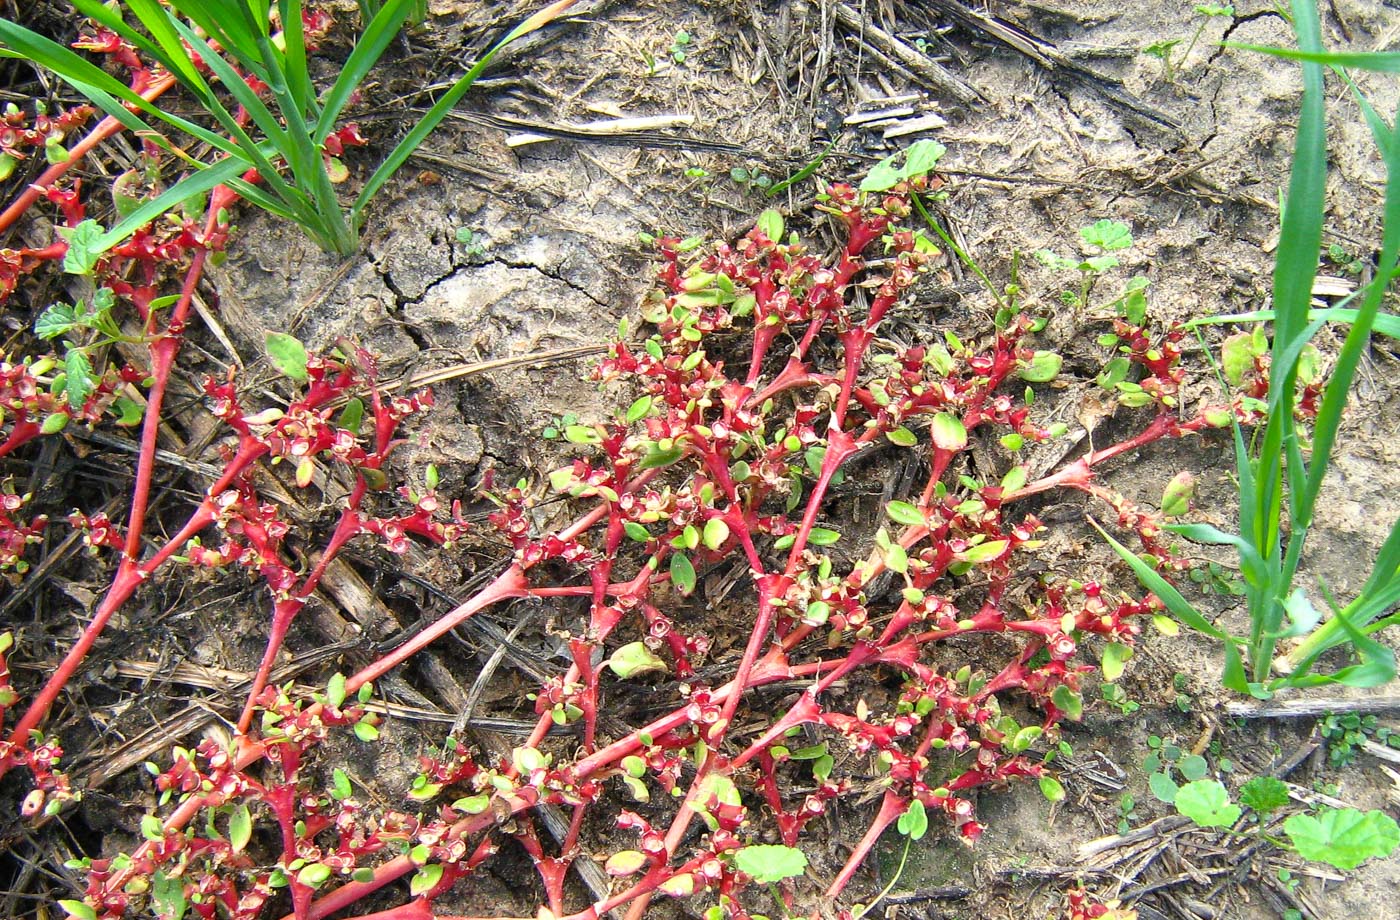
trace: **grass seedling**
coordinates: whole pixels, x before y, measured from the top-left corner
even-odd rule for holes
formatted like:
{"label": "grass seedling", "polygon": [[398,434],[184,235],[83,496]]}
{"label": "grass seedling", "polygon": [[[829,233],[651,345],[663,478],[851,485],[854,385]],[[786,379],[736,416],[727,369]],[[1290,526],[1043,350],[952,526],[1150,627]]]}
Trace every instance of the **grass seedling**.
{"label": "grass seedling", "polygon": [[[355,130],[338,125],[354,93],[418,5],[416,0],[387,0],[369,20],[331,89],[321,94],[308,76],[308,23],[300,0],[170,0],[131,0],[117,7],[94,0],[73,0],[77,10],[154,62],[194,98],[215,129],[164,109],[70,49],[9,20],[0,19],[0,53],[24,59],[56,75],[122,125],[184,159],[193,172],[160,195],[137,206],[109,230],[89,234],[88,248],[94,257],[111,249],[160,215],[223,184],[261,208],[294,222],[323,249],[347,256],[356,250],[369,203],[461,98],[504,46],[559,16],[574,0],[559,0],[515,27],[446,91],[373,172],[349,207],[342,207],[335,185],[343,169],[336,156],[343,145],[364,143]],[[181,150],[188,141],[173,141],[153,128],[161,123],[211,147],[218,153],[212,164],[196,160]],[[134,17],[139,29],[126,21],[125,13]]]}
{"label": "grass seedling", "polygon": [[[1380,151],[1387,171],[1382,238],[1375,280],[1358,292],[1361,303],[1350,318],[1351,327],[1336,360],[1330,380],[1316,395],[1306,385],[1309,341],[1333,311],[1310,314],[1311,293],[1321,250],[1326,172],[1323,65],[1394,72],[1400,65],[1398,54],[1327,54],[1322,51],[1316,4],[1298,0],[1292,6],[1300,51],[1249,46],[1244,48],[1302,61],[1304,89],[1290,182],[1273,277],[1273,338],[1269,347],[1263,425],[1248,443],[1236,422],[1234,440],[1239,499],[1239,534],[1229,534],[1206,524],[1168,525],[1168,529],[1197,542],[1233,547],[1238,553],[1249,619],[1248,635],[1236,638],[1212,624],[1152,567],[1109,537],[1122,558],[1181,620],[1224,643],[1226,687],[1264,697],[1277,689],[1333,683],[1374,687],[1395,677],[1395,655],[1371,636],[1400,618],[1389,612],[1400,598],[1400,521],[1396,522],[1375,561],[1371,575],[1354,598],[1343,605],[1322,583],[1319,593],[1332,614],[1326,622],[1296,575],[1355,372],[1400,259],[1400,128],[1385,121],[1359,92],[1355,96]],[[1329,674],[1315,670],[1320,656],[1337,645],[1349,645],[1360,659]],[[1309,455],[1296,413],[1318,394]],[[1233,374],[1228,363],[1251,351],[1236,344],[1234,354],[1226,351],[1225,375]],[[1275,658],[1280,641],[1301,637],[1300,643]]]}

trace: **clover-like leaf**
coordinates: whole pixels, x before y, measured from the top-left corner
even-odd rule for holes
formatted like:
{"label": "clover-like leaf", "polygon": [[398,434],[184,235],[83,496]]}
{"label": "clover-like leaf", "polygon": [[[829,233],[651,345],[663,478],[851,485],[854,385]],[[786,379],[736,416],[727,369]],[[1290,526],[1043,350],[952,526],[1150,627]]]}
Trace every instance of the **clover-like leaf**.
{"label": "clover-like leaf", "polygon": [[907,809],[899,818],[897,824],[897,831],[915,841],[920,840],[927,831],[929,824],[925,807],[921,801],[916,798],[911,800]]}
{"label": "clover-like leaf", "polygon": [[1081,229],[1080,234],[1085,243],[1098,247],[1106,251],[1122,250],[1132,246],[1133,240],[1131,229],[1127,224],[1107,219],[1103,219]]}

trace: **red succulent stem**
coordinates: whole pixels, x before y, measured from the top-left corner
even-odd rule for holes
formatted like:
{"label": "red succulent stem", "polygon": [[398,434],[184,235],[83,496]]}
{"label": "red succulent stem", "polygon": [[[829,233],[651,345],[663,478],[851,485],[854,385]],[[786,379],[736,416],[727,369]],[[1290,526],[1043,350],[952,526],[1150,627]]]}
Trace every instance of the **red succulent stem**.
{"label": "red succulent stem", "polygon": [[[0,215],[0,233],[8,230],[45,192],[49,187],[83,159],[85,155],[104,141],[125,129],[121,122],[108,115],[74,146],[68,149],[69,156],[65,161],[53,164],[16,198]],[[154,101],[175,84],[175,78],[168,74],[160,76],[144,86],[147,77],[144,73],[139,75],[131,88],[148,102]]]}

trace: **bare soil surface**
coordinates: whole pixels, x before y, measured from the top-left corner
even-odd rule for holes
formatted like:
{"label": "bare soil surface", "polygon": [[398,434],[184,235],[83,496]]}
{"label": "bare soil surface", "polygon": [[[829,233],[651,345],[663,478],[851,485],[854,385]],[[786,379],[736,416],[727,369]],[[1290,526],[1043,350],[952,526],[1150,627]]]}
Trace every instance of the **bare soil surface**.
{"label": "bare soil surface", "polygon": [[[1104,358],[1102,317],[1059,300],[1079,279],[1040,266],[1032,252],[1080,253],[1079,228],[1103,217],[1129,222],[1136,243],[1097,285],[1103,300],[1137,273],[1150,278],[1150,313],[1162,322],[1264,308],[1301,80],[1294,65],[1217,43],[1291,44],[1291,31],[1270,2],[1237,2],[1233,17],[1210,18],[1189,56],[1181,55],[1203,18],[1186,3],[722,2],[594,2],[581,15],[510,58],[430,141],[375,210],[360,255],[339,262],[277,220],[245,210],[227,261],[211,273],[210,330],[199,332],[189,380],[232,364],[271,379],[260,359],[265,331],[289,331],[315,350],[347,337],[378,352],[390,376],[450,371],[398,459],[409,469],[436,462],[445,494],[468,496],[484,475],[537,478],[564,462],[564,448],[539,434],[567,412],[589,421],[615,413],[617,397],[589,380],[589,362],[624,318],[634,323],[653,268],[639,232],[734,238],[767,206],[804,216],[817,186],[801,181],[770,200],[755,177],[781,182],[830,146],[817,176],[849,180],[915,138],[946,144],[938,215],[998,287],[1016,280],[1049,322],[1042,336],[1067,359],[1049,409],[1079,434],[1075,452],[1135,429],[1133,413],[1102,406],[1093,378]],[[1342,876],[1174,822],[1146,786],[1150,736],[1207,757],[1213,776],[1284,774],[1301,791],[1396,813],[1400,790],[1370,753],[1341,770],[1329,766],[1311,718],[1235,718],[1218,683],[1219,649],[1200,636],[1147,636],[1122,683],[1133,706],[1098,701],[1064,735],[1074,749],[1061,777],[1069,799],[1052,807],[1030,783],[980,797],[985,836],[971,849],[940,830],[922,841],[878,911],[891,917],[1028,918],[1054,915],[1074,880],[1135,907],[1143,919],[1279,918],[1290,907],[1318,919],[1392,916],[1400,859],[1378,860]],[[218,727],[241,696],[227,684],[257,665],[266,615],[262,589],[190,578],[151,587],[112,629],[63,726],[74,776],[101,783],[63,830],[3,831],[17,858],[50,871],[71,854],[131,847],[149,794],[133,767]],[[414,773],[417,753],[470,709],[468,736],[483,748],[507,748],[532,714],[533,662],[568,661],[540,605],[515,605],[452,637],[385,691],[421,708],[390,744],[349,751],[361,783],[399,789]],[[463,596],[505,559],[506,548],[485,538],[448,554],[352,552],[340,580],[292,631],[293,675],[310,684]],[[1357,590],[1400,507],[1400,393],[1394,344],[1379,337],[1367,356],[1306,565],[1340,597]],[[480,23],[513,21],[521,11],[506,4],[433,0],[430,18],[363,101],[373,152],[351,156],[352,182],[403,124],[425,81],[444,79],[484,41]],[[1350,259],[1367,259],[1377,243],[1382,168],[1362,119],[1337,90],[1329,124],[1333,167],[1326,241]],[[1106,482],[1147,506],[1179,469],[1199,474],[1198,519],[1234,527],[1229,440],[1210,436],[1155,445],[1106,469]],[[882,330],[895,340],[986,334],[995,303],[976,277],[952,259]],[[6,617],[59,652],[71,639],[63,618],[80,615],[103,589],[105,568],[76,558]],[[532,915],[539,904],[528,860],[509,853],[463,886],[457,910],[485,915]],[[1090,507],[1061,499],[1036,513],[1075,525],[1046,551],[1045,564],[1129,587],[1132,578],[1081,520]],[[1340,50],[1392,50],[1400,39],[1400,10],[1383,1],[1326,3],[1324,43]],[[130,460],[110,445],[87,445],[89,453],[49,471],[50,502],[89,505]],[[838,810],[814,828],[809,853],[822,886],[867,825],[875,802]],[[892,880],[902,845],[891,841],[848,891],[848,901],[867,900]],[[588,123],[635,116],[667,117],[662,126],[610,137]],[[1243,613],[1228,593],[1192,596],[1237,628]],[[1187,356],[1196,395],[1214,388],[1206,356],[1193,344]],[[1000,476],[1010,459],[993,442],[977,453],[974,472]],[[1361,80],[1380,112],[1396,111],[1395,80]],[[8,889],[59,891],[13,862]],[[1171,72],[1142,48],[1179,37]],[[518,626],[512,653],[477,681],[503,636]],[[24,894],[5,894],[7,916],[42,916]],[[198,469],[171,469],[169,489],[201,488]],[[14,669],[31,682],[47,662],[32,658]],[[663,910],[695,917],[706,905],[676,901]],[[1325,331],[1318,344],[1327,355],[1341,338]],[[530,125],[542,140],[510,146]],[[59,482],[75,463],[80,473],[69,491]],[[885,482],[868,486],[875,509]],[[745,641],[717,636],[719,650]]]}

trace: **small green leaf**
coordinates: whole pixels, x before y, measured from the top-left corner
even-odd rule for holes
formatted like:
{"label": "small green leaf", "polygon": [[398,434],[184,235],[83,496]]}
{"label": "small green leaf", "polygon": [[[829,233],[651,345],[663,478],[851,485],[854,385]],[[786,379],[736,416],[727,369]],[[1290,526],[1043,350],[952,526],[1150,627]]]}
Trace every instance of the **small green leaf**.
{"label": "small green leaf", "polygon": [[60,907],[67,912],[71,920],[97,920],[97,915],[94,908],[80,900],[62,899],[57,902]]}
{"label": "small green leaf", "polygon": [[1195,489],[1195,477],[1188,471],[1182,471],[1175,475],[1164,489],[1160,505],[1163,516],[1174,517],[1188,513]]}
{"label": "small green leaf", "polygon": [[881,161],[871,168],[864,180],[860,183],[859,190],[863,192],[879,192],[888,190],[898,183],[901,178],[900,170],[894,165],[895,155]]}
{"label": "small green leaf", "polygon": [[71,228],[63,227],[55,228],[57,233],[69,244],[63,263],[63,271],[70,274],[81,275],[91,274],[103,251],[100,247],[104,232],[102,227],[96,220],[88,219]]}
{"label": "small green leaf", "polygon": [[1032,383],[1044,383],[1055,379],[1059,374],[1063,364],[1063,359],[1059,354],[1049,351],[1041,350],[1035,352],[1029,360],[1021,362],[1017,372],[1018,377]]}
{"label": "small green leaf", "polygon": [[624,645],[616,650],[607,662],[607,666],[620,678],[628,679],[644,673],[668,671],[665,662],[651,651],[641,640]]}
{"label": "small green leaf", "polygon": [[1208,764],[1204,757],[1194,754],[1188,754],[1180,759],[1177,766],[1185,780],[1192,781],[1203,780],[1208,772]]}
{"label": "small green leaf", "polygon": [[967,444],[967,431],[961,420],[947,412],[939,412],[934,416],[931,426],[932,441],[938,450],[953,452],[962,450]]}
{"label": "small green leaf", "polygon": [[627,411],[625,418],[626,424],[632,424],[646,417],[650,410],[653,404],[653,400],[651,396],[642,396],[633,402]]}
{"label": "small green leaf", "polygon": [[452,808],[465,814],[472,815],[484,813],[490,806],[490,794],[481,794],[460,798],[452,803]]}
{"label": "small green leaf", "polygon": [[922,526],[925,522],[923,514],[914,504],[901,501],[892,501],[886,505],[887,514],[894,522],[908,526]]}
{"label": "small green leaf", "polygon": [[1109,682],[1116,681],[1123,673],[1126,662],[1132,658],[1134,651],[1131,647],[1115,641],[1105,646],[1101,662],[1101,668],[1104,679]]}
{"label": "small green leaf", "polygon": [[608,875],[618,877],[632,875],[647,865],[649,860],[645,853],[638,850],[623,850],[615,853],[607,859],[604,868]]}
{"label": "small green leaf", "polygon": [[585,445],[601,443],[601,436],[595,427],[574,424],[564,427],[564,438],[571,443]]}
{"label": "small green leaf", "polygon": [[803,874],[808,864],[808,860],[804,853],[796,848],[778,845],[756,845],[742,848],[735,853],[735,863],[737,868],[761,884],[773,883]]}
{"label": "small green leaf", "polygon": [[75,411],[80,411],[95,388],[93,379],[91,363],[84,350],[71,346],[66,352],[64,365],[66,378],[64,392],[68,406]]}
{"label": "small green leaf", "polygon": [[1323,862],[1345,871],[1357,867],[1368,858],[1389,856],[1400,844],[1400,829],[1395,820],[1379,810],[1363,812],[1357,809],[1335,809],[1319,806],[1316,816],[1304,814],[1294,815],[1285,820],[1284,828],[1299,855],[1306,859]]}
{"label": "small green leaf", "polygon": [[637,522],[632,521],[628,521],[623,524],[624,531],[629,538],[638,542],[647,542],[650,538],[650,534],[646,527]]}
{"label": "small green leaf", "polygon": [[35,322],[35,333],[40,339],[48,340],[56,338],[70,331],[78,322],[77,312],[72,305],[61,303],[52,305],[43,312]]}
{"label": "small green leaf", "polygon": [[1230,802],[1228,792],[1220,781],[1203,779],[1187,783],[1177,790],[1174,801],[1177,811],[1201,827],[1229,827],[1241,816],[1241,808]]}
{"label": "small green leaf", "polygon": [[727,541],[730,535],[730,529],[727,523],[720,517],[714,517],[705,522],[702,537],[702,543],[712,551],[718,551],[723,544]]}
{"label": "small green leaf", "polygon": [[1263,816],[1282,807],[1289,803],[1288,786],[1282,781],[1272,776],[1257,776],[1244,783],[1240,789],[1240,803]]}
{"label": "small green leaf", "polygon": [[766,209],[759,216],[756,222],[756,228],[764,234],[768,239],[776,242],[781,241],[784,228],[784,222],[781,213],[775,209]]}
{"label": "small green leaf", "polygon": [[1174,801],[1179,791],[1177,786],[1169,774],[1162,772],[1154,772],[1149,775],[1149,789],[1158,800],[1169,804]]}
{"label": "small green leaf", "polygon": [[1009,545],[1009,540],[1004,539],[1000,540],[987,541],[968,548],[956,557],[961,561],[976,565],[995,560],[1003,554]]}
{"label": "small green leaf", "polygon": [[346,679],[344,674],[338,672],[329,679],[326,696],[328,702],[332,708],[339,708],[346,698]]}
{"label": "small green leaf", "polygon": [[919,799],[915,798],[910,801],[908,808],[899,818],[897,824],[897,831],[915,841],[920,840],[926,834],[929,824],[925,807]]}
{"label": "small green leaf", "polygon": [[333,873],[331,867],[321,863],[312,863],[305,865],[297,874],[297,882],[312,888],[317,888],[329,880]]}
{"label": "small green leaf", "polygon": [[164,833],[163,824],[158,816],[154,815],[146,815],[141,819],[140,828],[143,836],[146,840],[158,843],[164,841]]}
{"label": "small green leaf", "polygon": [[364,417],[364,402],[358,398],[351,398],[346,403],[337,421],[337,427],[349,431],[353,434],[359,433]]}
{"label": "small green leaf", "polygon": [[669,569],[673,586],[684,596],[688,596],[695,591],[696,583],[696,572],[690,560],[682,553],[676,553],[672,555]]}
{"label": "small green leaf", "polygon": [[663,448],[652,442],[647,452],[639,462],[637,466],[639,470],[644,470],[669,466],[682,458],[685,449],[679,444],[674,444],[669,448]]}
{"label": "small green leaf", "polygon": [[887,432],[886,436],[889,441],[897,446],[908,447],[916,446],[918,442],[917,436],[906,427],[900,426]]}
{"label": "small green leaf", "polygon": [[115,424],[122,427],[133,427],[141,423],[144,413],[143,407],[139,403],[125,397],[118,397],[113,403],[112,408],[117,416]]}
{"label": "small green leaf", "polygon": [[1049,776],[1040,776],[1039,781],[1040,789],[1044,797],[1050,802],[1055,803],[1062,801],[1067,797],[1064,789],[1060,782],[1054,778]]}
{"label": "small green leaf", "polygon": [[1107,219],[1103,219],[1081,229],[1080,234],[1085,243],[1109,251],[1122,250],[1132,246],[1133,240],[1131,229],[1127,224]]}
{"label": "small green leaf", "polygon": [[310,378],[307,372],[307,353],[302,343],[293,336],[284,333],[268,332],[265,339],[265,348],[274,367],[287,378],[302,383]]}
{"label": "small green leaf", "polygon": [[332,780],[332,798],[337,801],[342,801],[350,797],[353,793],[353,787],[348,775],[339,767],[333,769]]}
{"label": "small green leaf", "polygon": [[230,817],[229,828],[230,845],[234,852],[240,852],[245,849],[251,839],[252,831],[252,819],[250,810],[247,804],[240,804],[233,811]]}
{"label": "small green leaf", "polygon": [[818,527],[813,527],[809,533],[808,538],[809,544],[815,546],[827,546],[836,544],[840,539],[841,534],[837,531]]}
{"label": "small green leaf", "polygon": [[377,740],[380,735],[379,729],[372,723],[365,721],[359,721],[353,727],[353,732],[360,741],[367,743],[371,743]]}
{"label": "small green leaf", "polygon": [[184,889],[184,878],[170,875],[158,869],[151,877],[151,897],[155,907],[155,913],[159,920],[181,920],[187,911],[188,904]]}
{"label": "small green leaf", "polygon": [[1051,700],[1055,707],[1063,712],[1068,719],[1078,722],[1082,715],[1083,704],[1081,695],[1062,683],[1052,693]]}
{"label": "small green leaf", "polygon": [[938,161],[946,152],[946,147],[936,141],[925,139],[916,142],[910,146],[906,152],[906,161],[904,167],[899,171],[902,178],[913,178],[927,174],[933,171]]}
{"label": "small green leaf", "polygon": [[443,874],[443,865],[436,863],[431,863],[421,867],[410,881],[410,892],[412,896],[418,897],[423,895],[439,883]]}

